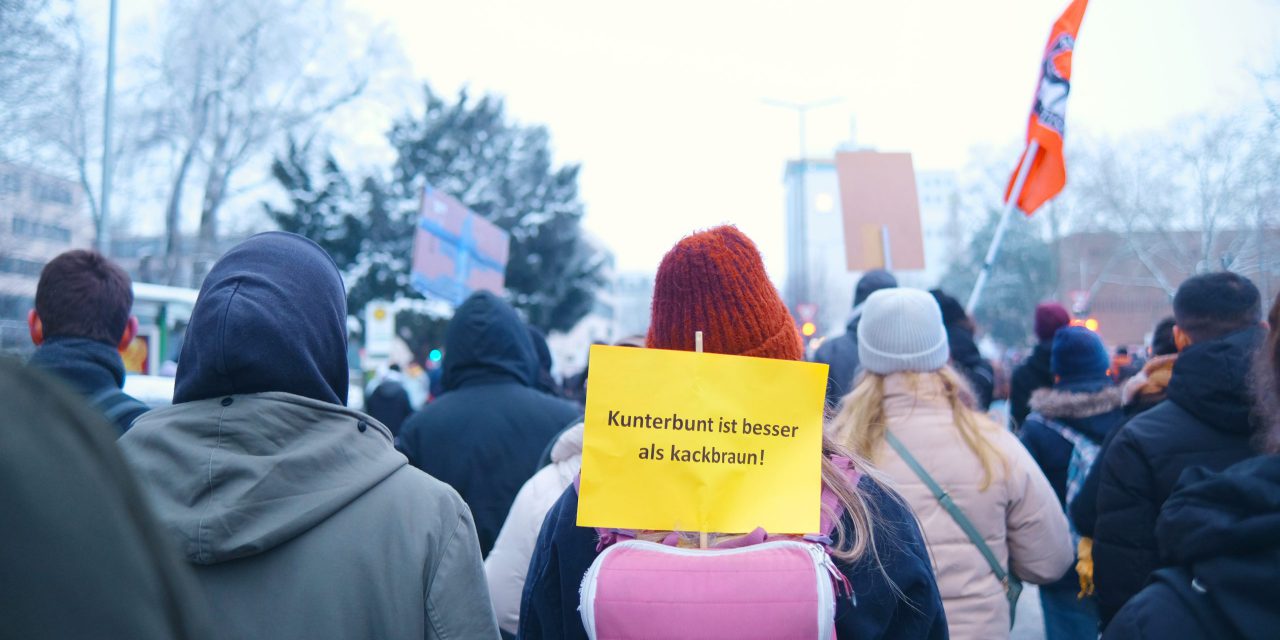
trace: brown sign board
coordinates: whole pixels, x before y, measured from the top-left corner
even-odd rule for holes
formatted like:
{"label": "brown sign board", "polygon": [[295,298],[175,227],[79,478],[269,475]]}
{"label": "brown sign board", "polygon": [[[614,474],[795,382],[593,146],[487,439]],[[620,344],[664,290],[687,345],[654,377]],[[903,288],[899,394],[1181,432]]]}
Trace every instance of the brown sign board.
{"label": "brown sign board", "polygon": [[[837,153],[836,163],[844,229],[847,267],[852,273],[881,268],[896,270],[920,270],[925,268],[922,228],[913,164],[910,153],[884,153],[867,151]],[[884,252],[887,238],[888,255]]]}

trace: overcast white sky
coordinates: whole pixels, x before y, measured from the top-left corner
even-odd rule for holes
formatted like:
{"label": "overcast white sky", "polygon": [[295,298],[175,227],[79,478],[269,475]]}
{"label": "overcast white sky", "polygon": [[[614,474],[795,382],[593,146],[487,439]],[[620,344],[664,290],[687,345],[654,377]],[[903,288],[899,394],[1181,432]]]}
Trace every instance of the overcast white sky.
{"label": "overcast white sky", "polygon": [[[848,137],[855,117],[859,143],[913,153],[918,168],[960,169],[975,146],[1010,147],[1023,135],[1041,53],[1051,25],[1068,0],[982,0],[975,2],[907,0],[840,1],[656,0],[640,4],[594,0],[422,2],[403,0],[347,0],[347,6],[397,34],[413,73],[449,95],[462,85],[504,95],[515,119],[549,126],[559,161],[582,163],[581,190],[587,209],[586,226],[614,250],[621,270],[654,270],[664,251],[688,231],[733,221],[757,240],[775,279],[784,267],[782,170],[798,148],[795,113],[762,104],[763,97],[795,102],[841,97],[844,103],[812,112],[806,144],[811,156],[827,155]],[[1119,135],[1164,127],[1178,117],[1202,111],[1225,111],[1258,97],[1252,71],[1275,66],[1280,57],[1280,2],[1257,0],[1093,0],[1086,15],[1075,54],[1067,134]],[[128,24],[130,6],[139,11],[156,0],[122,1],[122,23]],[[369,120],[390,116],[385,108]]]}
{"label": "overcast white sky", "polygon": [[[549,125],[560,161],[582,162],[581,188],[588,212],[585,225],[614,249],[621,269],[653,270],[666,249],[688,231],[724,221],[736,223],[757,240],[775,277],[784,266],[782,167],[799,146],[794,113],[762,104],[762,97],[796,102],[843,96],[843,104],[811,112],[806,143],[811,155],[827,154],[848,137],[854,117],[859,141],[886,150],[910,150],[921,168],[961,168],[974,145],[1012,145],[1023,133],[1041,54],[1052,22],[1066,5],[1066,0],[898,1],[659,1],[636,4],[593,0],[425,2],[369,0],[349,5],[393,26],[416,73],[447,92],[463,84],[505,95],[515,118]],[[1068,130],[1113,135],[1161,127],[1179,116],[1203,110],[1223,110],[1257,95],[1251,72],[1280,58],[1280,4],[1250,0],[1094,0],[1087,11],[1074,57],[1073,90],[1068,109]]]}

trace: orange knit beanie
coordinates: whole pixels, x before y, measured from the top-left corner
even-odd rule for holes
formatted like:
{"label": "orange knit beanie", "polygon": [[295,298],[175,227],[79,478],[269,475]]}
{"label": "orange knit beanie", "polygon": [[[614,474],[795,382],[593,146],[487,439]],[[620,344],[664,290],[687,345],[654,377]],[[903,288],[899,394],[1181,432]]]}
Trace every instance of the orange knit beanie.
{"label": "orange knit beanie", "polygon": [[690,351],[695,350],[695,331],[703,331],[704,352],[800,361],[803,356],[802,342],[794,321],[774,286],[767,277],[759,251],[749,238],[734,226],[721,226],[685,237],[663,257],[656,276],[647,346],[653,348]]}

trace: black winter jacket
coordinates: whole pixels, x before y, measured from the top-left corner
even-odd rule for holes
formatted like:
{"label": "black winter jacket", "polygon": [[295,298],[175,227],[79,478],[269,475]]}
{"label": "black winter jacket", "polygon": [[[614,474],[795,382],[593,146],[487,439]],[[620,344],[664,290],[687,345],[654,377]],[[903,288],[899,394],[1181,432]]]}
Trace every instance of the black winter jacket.
{"label": "black winter jacket", "polygon": [[443,376],[444,394],[405,421],[400,436],[400,447],[412,464],[455,488],[472,511],[483,555],[489,552],[521,486],[535,473],[540,454],[561,430],[579,417],[582,409],[572,403],[552,397],[534,388],[539,362],[525,326],[508,304],[486,291],[471,295],[457,310],[446,331]]}
{"label": "black winter jacket", "polygon": [[1167,392],[1168,400],[1130,420],[1115,436],[1101,461],[1097,502],[1098,516],[1094,532],[1093,556],[1096,591],[1104,625],[1143,586],[1151,572],[1160,567],[1155,538],[1156,518],[1184,470],[1199,465],[1218,471],[1255,454],[1250,442],[1255,430],[1250,410],[1252,403],[1246,378],[1262,330],[1253,328],[1189,347],[1178,357]]}
{"label": "black winter jacket", "polygon": [[840,401],[853,387],[860,368],[860,358],[857,334],[860,312],[848,323],[845,334],[829,339],[820,346],[814,356],[814,361],[829,365],[826,393],[826,405],[832,409],[838,407]]}
{"label": "black winter jacket", "polygon": [[1031,354],[1015,368],[1010,381],[1010,394],[1009,398],[1011,425],[1014,431],[1018,431],[1031,411],[1030,402],[1032,394],[1037,390],[1052,387],[1054,382],[1054,376],[1051,371],[1051,357],[1052,345],[1050,341],[1037,344]]}
{"label": "black winter jacket", "polygon": [[994,370],[990,362],[983,358],[977,346],[973,332],[965,324],[955,323],[946,326],[949,343],[951,365],[968,380],[980,410],[984,412],[988,410],[993,399],[994,391]]}
{"label": "black winter jacket", "polygon": [[1184,472],[1177,491],[1168,499],[1158,521],[1156,533],[1162,558],[1169,567],[1155,571],[1150,584],[1126,604],[1107,629],[1106,639],[1252,639],[1275,638],[1280,631],[1280,600],[1275,589],[1280,571],[1280,455],[1252,458],[1217,474],[1197,467]]}

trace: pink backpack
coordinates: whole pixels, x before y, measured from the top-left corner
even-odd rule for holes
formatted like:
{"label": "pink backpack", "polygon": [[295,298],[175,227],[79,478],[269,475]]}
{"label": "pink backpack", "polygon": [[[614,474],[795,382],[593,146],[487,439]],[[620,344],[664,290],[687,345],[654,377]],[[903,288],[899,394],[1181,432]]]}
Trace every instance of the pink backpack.
{"label": "pink backpack", "polygon": [[[852,588],[829,556],[830,535],[842,513],[835,494],[824,488],[821,499],[825,507],[820,532],[815,535],[770,537],[761,529],[708,549],[675,547],[678,537],[673,532],[661,543],[636,540],[634,531],[601,530],[600,553],[584,576],[580,594],[580,612],[588,638],[596,640],[671,638],[696,639],[734,638],[767,640],[833,638],[837,593],[846,592],[853,601]],[[848,459],[832,457],[854,487],[862,477]]]}

